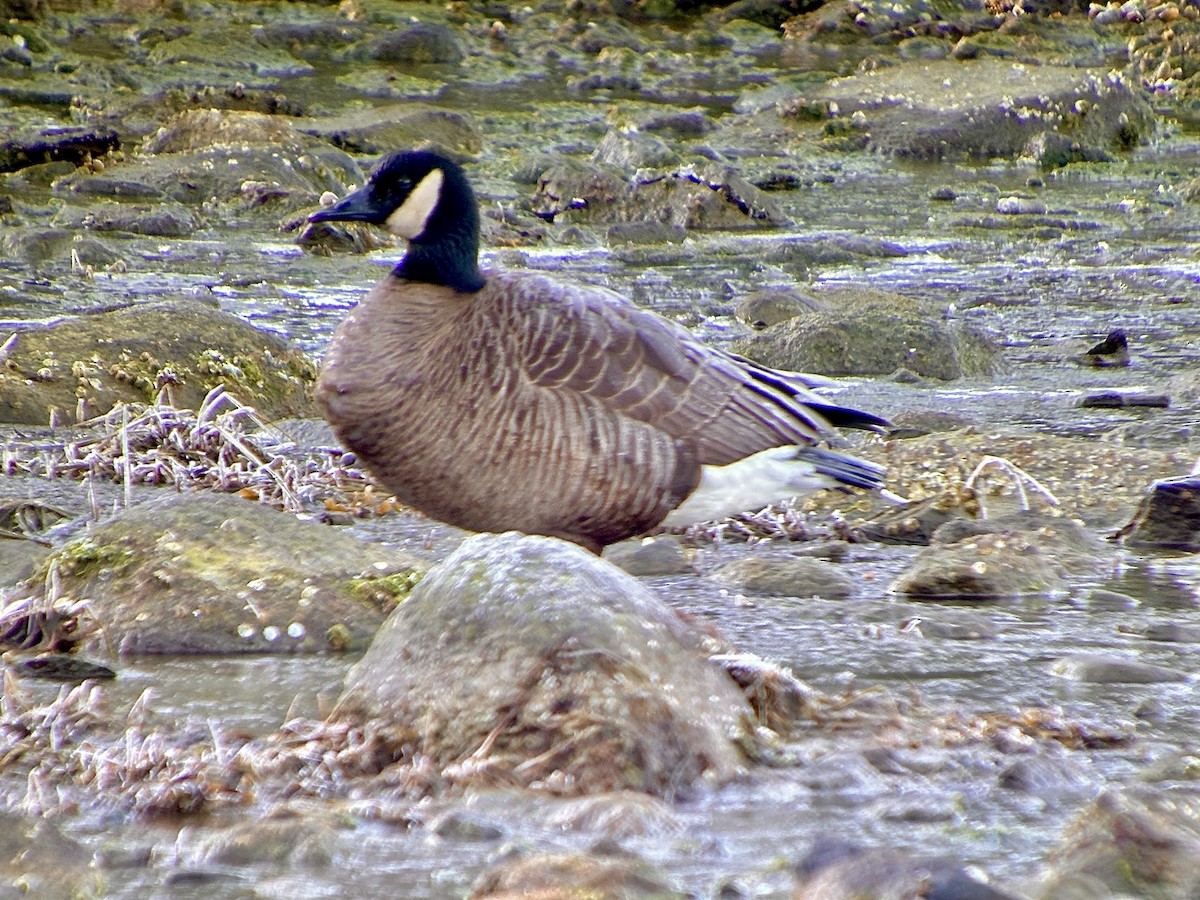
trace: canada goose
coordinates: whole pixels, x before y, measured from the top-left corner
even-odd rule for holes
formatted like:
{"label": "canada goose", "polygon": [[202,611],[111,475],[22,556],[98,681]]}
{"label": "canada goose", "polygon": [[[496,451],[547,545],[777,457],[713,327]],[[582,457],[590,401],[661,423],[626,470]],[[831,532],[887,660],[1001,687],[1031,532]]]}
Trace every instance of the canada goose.
{"label": "canada goose", "polygon": [[831,425],[880,430],[884,419],[824,402],[809,390],[801,376],[775,371],[706,346],[682,327],[604,288],[566,283],[535,272],[480,272],[478,203],[461,167],[440,154],[415,150],[386,157],[362,189],[309,217],[311,222],[354,220],[380,225],[409,242],[404,258],[353,310],[332,339],[317,386],[317,400],[342,442],[403,502],[441,521],[476,531],[514,530],[569,539],[593,550],[661,525],[678,526],[728,515],[822,487],[882,488],[883,468],[813,445],[831,435]]}

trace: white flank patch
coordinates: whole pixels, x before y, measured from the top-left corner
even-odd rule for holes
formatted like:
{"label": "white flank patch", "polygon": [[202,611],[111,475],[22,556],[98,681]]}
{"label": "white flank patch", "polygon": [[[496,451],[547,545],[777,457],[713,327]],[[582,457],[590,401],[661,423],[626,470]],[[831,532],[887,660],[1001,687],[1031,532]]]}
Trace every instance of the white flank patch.
{"label": "white flank patch", "polygon": [[396,236],[411,240],[418,237],[423,233],[428,220],[439,201],[441,188],[444,180],[444,174],[441,169],[432,169],[413,189],[404,201],[385,221],[386,228]]}
{"label": "white flank patch", "polygon": [[700,485],[682,504],[670,513],[662,523],[664,527],[677,528],[701,522],[712,521],[743,512],[762,509],[772,503],[820,489],[838,486],[838,482],[831,477],[817,473],[810,462],[795,458],[796,446],[786,446],[765,450],[725,466],[703,466]]}

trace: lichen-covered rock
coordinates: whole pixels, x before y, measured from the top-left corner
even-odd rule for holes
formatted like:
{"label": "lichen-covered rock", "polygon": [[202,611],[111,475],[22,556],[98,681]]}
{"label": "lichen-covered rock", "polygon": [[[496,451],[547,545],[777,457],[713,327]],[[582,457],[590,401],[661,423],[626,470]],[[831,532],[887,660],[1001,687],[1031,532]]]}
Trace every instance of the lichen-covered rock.
{"label": "lichen-covered rock", "polygon": [[885,375],[903,367],[929,378],[950,380],[966,376],[996,374],[1004,369],[998,347],[992,340],[968,324],[945,318],[939,311],[917,300],[877,290],[849,288],[818,294],[827,304],[827,309],[799,314],[734,344],[734,351],[774,368],[828,375]]}
{"label": "lichen-covered rock", "polygon": [[175,407],[197,409],[210,390],[221,384],[239,401],[252,406],[265,418],[316,415],[308,391],[316,375],[312,362],[277,336],[258,330],[236,316],[199,302],[183,301],[128,308],[64,319],[50,325],[32,324],[16,327],[16,340],[0,370],[0,421],[43,426],[54,414],[60,423],[74,422],[80,406],[87,417],[104,413],[120,402],[152,402],[164,388]]}
{"label": "lichen-covered rock", "polygon": [[54,567],[63,597],[86,602],[86,622],[101,626],[90,638],[90,649],[131,655],[197,653],[214,654],[327,652],[360,649],[369,642],[392,604],[403,598],[423,567],[399,551],[363,542],[327,527],[228,494],[171,494],[127,510],[61,547],[40,568]]}
{"label": "lichen-covered rock", "polygon": [[724,780],[737,773],[745,760],[738,741],[751,741],[749,706],[732,680],[702,655],[700,635],[630,576],[576,546],[556,539],[509,534],[473,536],[428,575],[386,623],[362,660],[351,671],[333,718],[421,728],[421,755],[439,769],[469,760],[473,768],[510,782],[577,794],[626,789],[670,796],[689,791],[700,780]]}

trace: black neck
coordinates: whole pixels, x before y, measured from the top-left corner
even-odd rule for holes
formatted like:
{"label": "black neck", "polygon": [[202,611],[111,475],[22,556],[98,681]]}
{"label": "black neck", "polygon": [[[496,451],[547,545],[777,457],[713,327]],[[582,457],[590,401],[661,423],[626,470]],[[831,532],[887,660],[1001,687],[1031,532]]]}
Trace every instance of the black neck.
{"label": "black neck", "polygon": [[464,294],[480,290],[484,286],[485,280],[478,266],[477,257],[477,244],[471,240],[444,234],[439,240],[432,242],[411,242],[407,254],[393,270],[395,276],[409,280],[444,285]]}

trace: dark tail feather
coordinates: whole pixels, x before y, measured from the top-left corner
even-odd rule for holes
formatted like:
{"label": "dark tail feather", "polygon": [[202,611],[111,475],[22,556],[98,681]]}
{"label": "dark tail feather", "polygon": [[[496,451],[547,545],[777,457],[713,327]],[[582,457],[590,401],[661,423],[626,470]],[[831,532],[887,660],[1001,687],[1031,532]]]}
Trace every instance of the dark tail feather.
{"label": "dark tail feather", "polygon": [[875,415],[854,409],[810,400],[806,400],[804,404],[817,412],[835,427],[867,430],[885,434],[892,426],[888,420]]}
{"label": "dark tail feather", "polygon": [[886,468],[877,464],[865,461],[834,450],[810,446],[797,448],[796,459],[810,463],[817,473],[830,477],[845,485],[873,490],[882,490],[885,485]]}
{"label": "dark tail feather", "polygon": [[734,354],[728,354],[755,381],[774,389],[791,398],[797,398],[800,404],[816,412],[834,427],[859,429],[885,433],[892,427],[889,421],[869,413],[817,400],[812,394],[812,385],[805,382],[806,375],[772,369],[747,358]]}

